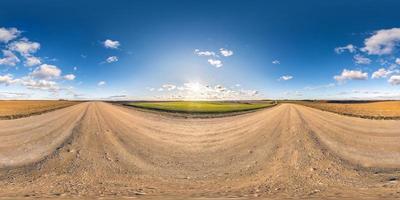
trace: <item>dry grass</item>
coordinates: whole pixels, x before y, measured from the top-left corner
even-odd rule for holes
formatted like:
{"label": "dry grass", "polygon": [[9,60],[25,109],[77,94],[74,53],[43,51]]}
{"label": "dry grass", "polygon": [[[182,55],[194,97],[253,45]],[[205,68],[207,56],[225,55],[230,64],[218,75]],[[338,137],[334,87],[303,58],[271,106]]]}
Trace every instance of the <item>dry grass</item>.
{"label": "dry grass", "polygon": [[80,102],[68,101],[46,101],[42,100],[38,101],[29,100],[13,101],[15,100],[8,101],[10,100],[6,100],[4,101],[0,101],[0,119],[12,119],[30,116],[33,115],[51,111],[58,109],[67,107],[78,103]]}
{"label": "dry grass", "polygon": [[375,119],[400,119],[400,101],[392,101],[370,102],[335,102],[335,103],[320,101],[310,102],[302,101],[296,102],[296,103],[315,108],[336,113],[352,116]]}

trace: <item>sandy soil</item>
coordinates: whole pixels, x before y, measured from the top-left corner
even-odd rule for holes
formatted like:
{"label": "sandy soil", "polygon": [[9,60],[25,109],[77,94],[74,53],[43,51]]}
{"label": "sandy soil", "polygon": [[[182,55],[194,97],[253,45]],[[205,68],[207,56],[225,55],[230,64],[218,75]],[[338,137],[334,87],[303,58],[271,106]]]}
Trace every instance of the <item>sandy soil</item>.
{"label": "sandy soil", "polygon": [[40,115],[8,121],[0,121],[0,196],[13,198],[22,197],[50,197],[67,199],[73,197],[103,197],[112,198],[135,197],[153,197],[168,196],[172,199],[178,197],[213,197],[236,198],[244,197],[293,198],[355,198],[400,198],[400,121],[392,120],[372,120],[348,117],[293,104],[284,104],[255,112],[228,117],[204,119],[187,119],[147,112],[98,102],[80,104]]}

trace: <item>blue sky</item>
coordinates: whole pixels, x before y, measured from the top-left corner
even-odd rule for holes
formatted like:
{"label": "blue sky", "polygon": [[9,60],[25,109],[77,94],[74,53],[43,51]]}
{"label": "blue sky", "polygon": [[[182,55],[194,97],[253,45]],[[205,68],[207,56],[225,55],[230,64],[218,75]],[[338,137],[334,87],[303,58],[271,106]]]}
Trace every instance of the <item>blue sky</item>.
{"label": "blue sky", "polygon": [[80,99],[257,99],[261,98],[300,99],[400,99],[400,45],[400,2],[396,1],[297,1],[182,1],[74,1],[46,0],[30,1],[3,1],[0,10],[0,48],[3,54],[0,58],[0,98],[55,99],[59,98]]}

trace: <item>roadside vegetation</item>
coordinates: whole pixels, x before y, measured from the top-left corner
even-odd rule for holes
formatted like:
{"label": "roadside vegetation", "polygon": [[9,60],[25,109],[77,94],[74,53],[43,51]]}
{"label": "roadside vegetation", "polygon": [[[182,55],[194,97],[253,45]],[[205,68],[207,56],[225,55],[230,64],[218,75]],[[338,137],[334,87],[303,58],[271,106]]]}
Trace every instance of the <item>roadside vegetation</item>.
{"label": "roadside vegetation", "polygon": [[276,105],[276,102],[272,101],[174,101],[172,102],[135,102],[125,103],[125,105],[131,106],[139,108],[155,110],[171,112],[184,113],[212,114],[226,113],[246,111],[264,108],[270,107]]}
{"label": "roadside vegetation", "polygon": [[294,103],[299,104],[310,107],[345,115],[364,118],[373,119],[400,119],[400,101],[282,101],[282,103],[286,102],[287,103]]}
{"label": "roadside vegetation", "polygon": [[28,117],[28,116],[40,114],[58,109],[67,107],[79,103],[75,101],[70,101],[42,100],[0,100],[0,119],[14,119],[24,117]]}

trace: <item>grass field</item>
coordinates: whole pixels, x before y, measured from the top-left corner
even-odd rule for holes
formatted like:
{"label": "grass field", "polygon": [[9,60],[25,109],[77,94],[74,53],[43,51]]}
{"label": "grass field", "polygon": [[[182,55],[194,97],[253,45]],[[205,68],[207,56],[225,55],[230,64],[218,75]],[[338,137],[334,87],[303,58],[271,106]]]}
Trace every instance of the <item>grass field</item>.
{"label": "grass field", "polygon": [[228,113],[233,112],[246,111],[263,108],[274,106],[276,104],[272,101],[263,101],[241,102],[219,102],[197,101],[178,101],[174,102],[138,102],[126,103],[126,105],[141,108],[171,112],[190,113],[208,114],[213,113]]}
{"label": "grass field", "polygon": [[30,116],[31,115],[39,114],[57,109],[63,108],[69,106],[76,104],[80,102],[66,101],[50,101],[40,100],[36,101],[32,100],[3,100],[5,101],[0,101],[0,119],[12,119]]}
{"label": "grass field", "polygon": [[326,101],[292,101],[295,103],[315,108],[326,111],[328,111],[340,114],[365,118],[378,119],[400,119],[400,101],[390,101],[368,102],[369,101],[363,102],[348,102],[332,101],[334,102]]}

